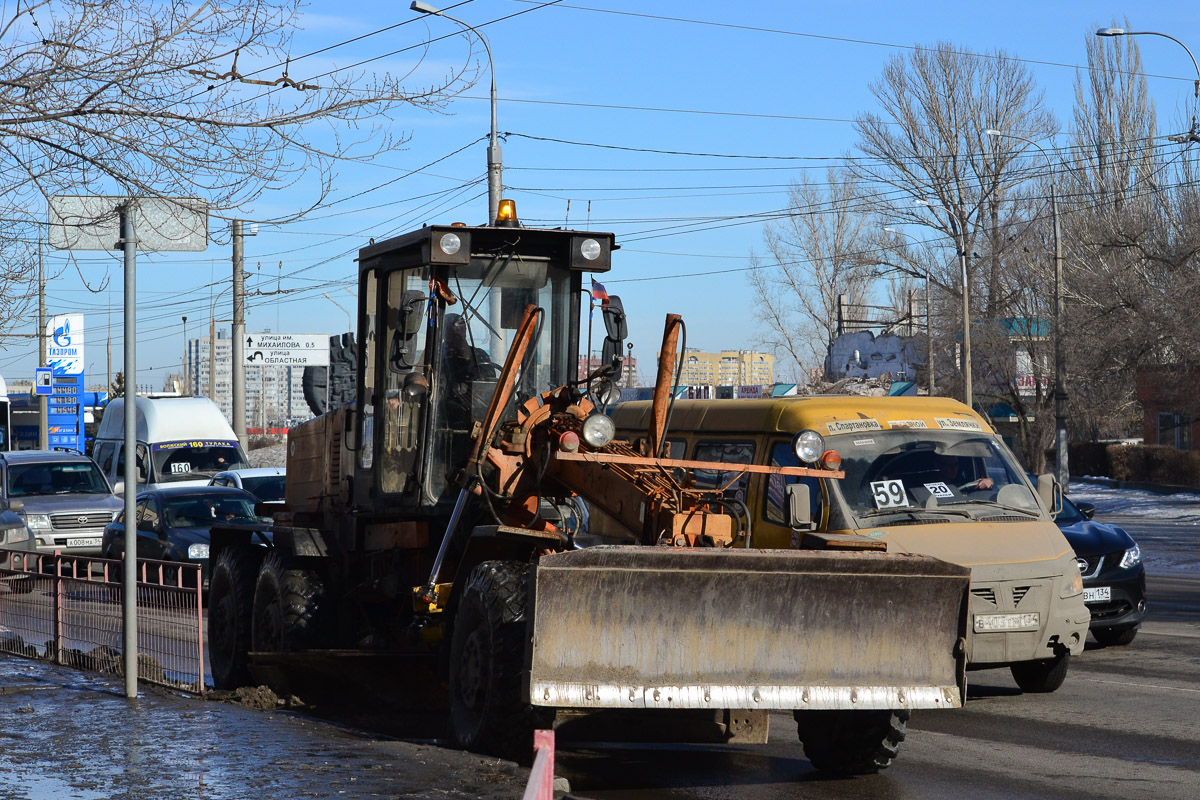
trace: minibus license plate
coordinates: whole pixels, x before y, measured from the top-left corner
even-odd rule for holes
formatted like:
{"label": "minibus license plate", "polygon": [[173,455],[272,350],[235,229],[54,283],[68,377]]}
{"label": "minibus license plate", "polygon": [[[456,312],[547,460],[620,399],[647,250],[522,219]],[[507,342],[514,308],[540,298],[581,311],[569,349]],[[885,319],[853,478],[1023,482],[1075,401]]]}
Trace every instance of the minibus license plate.
{"label": "minibus license plate", "polygon": [[1036,612],[1030,613],[990,614],[974,615],[974,632],[1029,630],[1036,630],[1040,625],[1040,614]]}

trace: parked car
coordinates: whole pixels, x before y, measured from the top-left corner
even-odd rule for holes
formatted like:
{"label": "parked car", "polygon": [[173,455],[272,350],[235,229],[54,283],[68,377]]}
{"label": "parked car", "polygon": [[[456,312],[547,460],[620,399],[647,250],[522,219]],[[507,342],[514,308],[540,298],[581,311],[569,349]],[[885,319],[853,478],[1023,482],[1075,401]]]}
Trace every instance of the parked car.
{"label": "parked car", "polygon": [[[47,554],[59,551],[68,555],[95,556],[101,554],[103,531],[123,505],[96,464],[88,456],[62,451],[0,451],[0,485],[5,507],[20,515],[33,538],[33,545],[37,552]],[[117,490],[123,490],[123,483],[118,483]]]}
{"label": "parked car", "polygon": [[1062,511],[1055,520],[1076,554],[1084,586],[1084,600],[1091,613],[1090,632],[1101,646],[1126,645],[1133,641],[1146,613],[1145,574],[1139,546],[1123,528],[1094,521],[1094,505],[1084,502],[1075,502],[1064,496]]}
{"label": "parked car", "polygon": [[[253,512],[257,498],[244,490],[228,487],[177,486],[142,491],[137,495],[137,557],[201,565],[202,586],[207,587],[209,572],[208,560],[211,529],[218,526],[254,526],[264,531],[260,541],[266,542],[268,523]],[[117,559],[123,557],[125,550],[125,521],[123,512],[103,531],[103,557]]]}
{"label": "parked car", "polygon": [[284,502],[286,469],[281,467],[263,467],[230,470],[219,473],[212,478],[209,485],[216,486],[230,486],[243,489],[255,495],[262,503],[280,503]]}

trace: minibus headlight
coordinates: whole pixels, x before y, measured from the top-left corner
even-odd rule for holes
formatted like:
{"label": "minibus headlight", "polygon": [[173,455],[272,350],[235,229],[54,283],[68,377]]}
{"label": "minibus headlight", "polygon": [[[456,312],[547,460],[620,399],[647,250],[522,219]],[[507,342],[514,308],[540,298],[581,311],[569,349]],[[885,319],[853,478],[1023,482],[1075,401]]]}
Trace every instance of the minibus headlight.
{"label": "minibus headlight", "polygon": [[1061,591],[1060,592],[1060,598],[1065,599],[1082,594],[1083,590],[1083,581],[1078,567],[1073,560],[1069,560],[1064,568],[1064,577]]}
{"label": "minibus headlight", "polygon": [[816,462],[825,450],[823,437],[814,430],[805,430],[798,433],[793,440],[793,450],[797,457],[802,463],[809,464]]}

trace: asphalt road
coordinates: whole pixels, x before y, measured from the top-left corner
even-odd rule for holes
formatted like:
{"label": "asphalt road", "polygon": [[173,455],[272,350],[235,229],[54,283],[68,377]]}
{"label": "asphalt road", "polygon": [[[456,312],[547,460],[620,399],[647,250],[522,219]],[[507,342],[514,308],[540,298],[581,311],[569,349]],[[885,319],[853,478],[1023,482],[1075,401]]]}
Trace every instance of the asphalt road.
{"label": "asphalt road", "polygon": [[[1130,646],[1102,649],[1090,642],[1086,653],[1075,659],[1063,688],[1050,695],[1021,694],[1007,670],[969,672],[968,702],[961,710],[917,712],[910,723],[908,737],[893,767],[875,776],[831,780],[816,773],[804,758],[790,714],[775,714],[767,746],[680,746],[662,745],[559,748],[558,773],[569,778],[575,796],[629,800],[754,797],[758,800],[809,798],[952,799],[1046,798],[1194,799],[1200,792],[1200,570],[1182,568],[1152,570],[1147,577],[1150,614],[1138,637]],[[1200,525],[1113,517],[1106,520],[1121,523],[1151,555],[1170,549],[1174,564],[1200,564]]]}

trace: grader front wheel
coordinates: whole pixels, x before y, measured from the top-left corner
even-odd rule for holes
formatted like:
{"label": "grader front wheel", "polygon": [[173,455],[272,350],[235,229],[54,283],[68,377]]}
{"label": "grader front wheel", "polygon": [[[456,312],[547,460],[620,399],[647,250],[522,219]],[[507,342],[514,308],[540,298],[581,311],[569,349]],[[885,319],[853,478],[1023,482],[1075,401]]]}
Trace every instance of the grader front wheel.
{"label": "grader front wheel", "polygon": [[532,731],[552,720],[552,712],[534,707],[523,699],[521,679],[529,630],[527,608],[531,567],[519,562],[494,561],[481,563],[470,573],[454,620],[451,646],[449,683],[452,725],[456,742],[464,749],[527,762],[532,756]]}
{"label": "grader front wheel", "polygon": [[823,710],[793,712],[798,726],[798,733],[806,756],[815,768],[822,771],[845,775],[872,774],[888,767],[897,755],[900,743],[906,738],[906,726],[911,713],[906,710]]}

